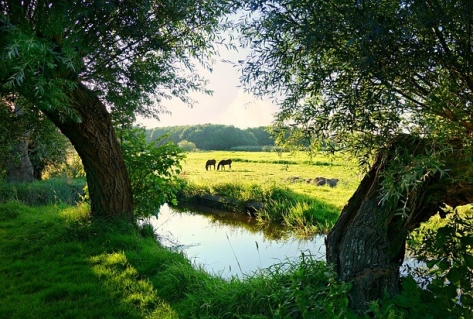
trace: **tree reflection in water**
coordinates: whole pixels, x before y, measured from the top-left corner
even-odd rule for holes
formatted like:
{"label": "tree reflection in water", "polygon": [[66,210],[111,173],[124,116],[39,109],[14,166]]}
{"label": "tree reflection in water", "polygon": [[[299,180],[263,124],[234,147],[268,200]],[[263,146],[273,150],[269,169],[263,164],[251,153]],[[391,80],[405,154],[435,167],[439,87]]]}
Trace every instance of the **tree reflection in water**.
{"label": "tree reflection in water", "polygon": [[253,273],[259,269],[266,268],[288,259],[299,258],[302,253],[309,254],[320,260],[325,260],[324,252],[325,252],[323,235],[307,239],[295,238],[288,229],[281,225],[270,225],[259,223],[256,218],[249,216],[200,207],[171,208],[165,204],[160,210],[158,216],[150,219],[159,240],[163,245],[183,251],[191,261],[207,270],[208,272],[217,274],[225,278]]}

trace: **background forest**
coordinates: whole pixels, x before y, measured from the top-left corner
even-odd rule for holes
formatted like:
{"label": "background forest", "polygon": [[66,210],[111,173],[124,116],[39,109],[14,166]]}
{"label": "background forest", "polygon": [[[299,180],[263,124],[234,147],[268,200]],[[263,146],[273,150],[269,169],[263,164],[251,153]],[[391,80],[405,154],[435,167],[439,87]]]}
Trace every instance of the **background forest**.
{"label": "background forest", "polygon": [[261,151],[270,150],[274,145],[274,140],[271,136],[266,127],[261,127],[242,129],[227,125],[207,124],[202,125],[161,127],[146,130],[146,138],[148,142],[158,139],[167,134],[167,136],[163,141],[172,141],[187,151],[191,151],[196,148],[202,150],[238,150]]}

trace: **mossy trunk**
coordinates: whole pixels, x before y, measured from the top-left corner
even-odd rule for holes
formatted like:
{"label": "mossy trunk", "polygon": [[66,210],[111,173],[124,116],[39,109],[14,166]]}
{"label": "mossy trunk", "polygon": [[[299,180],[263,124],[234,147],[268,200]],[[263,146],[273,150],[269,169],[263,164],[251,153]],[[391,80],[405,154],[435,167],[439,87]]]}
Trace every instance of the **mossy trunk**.
{"label": "mossy trunk", "polygon": [[128,220],[133,220],[133,201],[131,185],[120,147],[112,123],[111,117],[105,106],[95,94],[82,84],[79,84],[72,94],[72,109],[82,118],[80,123],[69,120],[64,121],[57,113],[47,113],[48,116],[70,141],[81,158],[86,174],[92,214],[96,216],[116,217]]}
{"label": "mossy trunk", "polygon": [[[454,152],[446,157],[446,164],[458,167],[452,170],[453,174],[466,174],[467,178],[465,183],[452,184],[450,179],[445,178],[441,179],[438,173],[427,179],[411,192],[406,203],[389,204],[380,200],[382,177],[384,171],[396,155],[396,148],[401,147],[411,150],[411,154],[415,155],[419,152],[424,152],[422,145],[424,141],[408,136],[402,136],[394,140],[390,146],[378,154],[372,167],[348,203],[343,209],[340,218],[327,237],[326,242],[326,254],[327,262],[334,265],[341,281],[352,282],[353,286],[350,292],[350,307],[358,311],[363,311],[367,309],[367,303],[383,297],[386,292],[393,296],[400,292],[400,268],[405,256],[405,247],[406,237],[409,232],[434,215],[446,204],[454,207],[463,204],[472,203],[472,178],[468,179],[472,174],[472,160],[468,163],[463,163],[458,153]],[[410,208],[407,216],[400,215],[400,209],[404,205]]]}

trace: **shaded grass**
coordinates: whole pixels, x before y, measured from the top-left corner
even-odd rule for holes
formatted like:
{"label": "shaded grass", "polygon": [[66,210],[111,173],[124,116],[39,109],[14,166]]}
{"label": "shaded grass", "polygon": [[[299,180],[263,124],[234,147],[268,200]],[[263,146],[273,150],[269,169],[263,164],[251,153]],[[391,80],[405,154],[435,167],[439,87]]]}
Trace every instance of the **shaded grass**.
{"label": "shaded grass", "polygon": [[76,203],[81,201],[84,194],[84,188],[86,184],[85,178],[76,178],[72,179],[66,178],[55,178],[42,181],[35,181],[31,183],[7,183],[3,181],[0,181],[0,203],[8,201],[20,201],[29,205],[39,205],[58,204],[75,205]]}
{"label": "shaded grass", "polygon": [[[85,204],[78,207],[52,206],[45,206],[38,208],[29,207],[16,202],[0,203],[0,216],[7,215],[14,218],[1,218],[0,225],[0,303],[0,318],[143,318],[147,315],[151,318],[177,318],[175,312],[162,300],[157,296],[155,288],[140,276],[128,259],[124,251],[140,250],[140,239],[134,227],[124,223],[113,223],[97,220],[93,222],[88,218],[89,209]],[[153,238],[149,238],[149,245],[157,245]]]}
{"label": "shaded grass", "polygon": [[[195,268],[183,254],[162,247],[156,240],[153,228],[146,224],[141,227],[116,220],[90,219],[88,206],[83,204],[76,206],[53,205],[32,207],[16,202],[0,203],[0,318],[217,318],[385,318],[389,315],[399,319],[396,303],[380,312],[376,303],[372,304],[373,313],[357,316],[348,309],[348,292],[350,285],[338,281],[334,272],[323,262],[318,262],[309,255],[302,255],[299,259],[283,261],[244,278],[227,280],[208,274],[199,268]],[[414,285],[408,293],[427,294]]]}
{"label": "shaded grass", "polygon": [[[247,319],[272,315],[283,309],[280,303],[286,299],[298,280],[290,275],[290,267],[282,265],[265,275],[250,277],[243,281],[236,280],[227,281],[210,275],[199,269],[194,268],[182,254],[165,249],[158,244],[149,226],[141,228],[123,222],[89,219],[87,204],[76,207],[56,206],[30,207],[17,202],[0,203],[0,216],[10,216],[0,220],[0,305],[0,318],[239,318],[246,314]],[[334,276],[323,264],[312,261],[313,267],[305,266],[309,270],[318,272],[319,288],[325,287]],[[330,299],[329,291],[324,295]],[[293,268],[301,267],[294,263]]]}
{"label": "shaded grass", "polygon": [[322,263],[305,256],[302,261],[286,262],[241,281],[236,279],[228,281],[210,275],[195,267],[180,253],[166,249],[159,245],[150,226],[139,227],[117,221],[90,219],[87,204],[75,207],[57,206],[30,207],[17,202],[0,203],[0,216],[10,216],[0,221],[0,318],[236,318],[303,317],[304,313],[322,314],[347,313],[347,286],[336,283],[334,274]]}

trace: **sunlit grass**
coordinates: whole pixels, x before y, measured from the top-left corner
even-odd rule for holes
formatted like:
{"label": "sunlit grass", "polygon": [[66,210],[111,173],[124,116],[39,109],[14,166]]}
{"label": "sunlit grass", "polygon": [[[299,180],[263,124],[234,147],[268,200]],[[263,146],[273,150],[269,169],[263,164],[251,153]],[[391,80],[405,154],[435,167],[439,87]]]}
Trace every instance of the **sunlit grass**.
{"label": "sunlit grass", "polygon": [[[279,154],[272,152],[235,152],[214,151],[210,152],[196,152],[188,153],[186,159],[183,163],[183,170],[181,176],[188,184],[187,193],[219,195],[244,201],[256,201],[265,203],[264,209],[258,213],[260,220],[282,223],[296,230],[299,234],[308,235],[316,233],[328,232],[336,221],[342,209],[357,188],[360,178],[355,161],[340,157],[321,155],[311,158],[305,153],[292,154],[288,153]],[[208,159],[233,159],[232,167],[224,170],[205,170],[205,164]],[[337,178],[339,181],[336,187],[320,186],[310,183],[315,177]]]}
{"label": "sunlit grass", "polygon": [[[208,152],[192,152],[187,154],[187,158],[183,163],[183,169],[181,177],[198,185],[207,185],[223,183],[238,184],[249,184],[256,183],[261,185],[274,184],[287,186],[295,192],[313,197],[335,207],[342,209],[357,187],[361,178],[357,170],[357,162],[345,158],[320,155],[311,159],[307,154],[303,153],[292,154],[288,153],[279,154],[274,152],[245,152],[212,151]],[[338,186],[332,188],[328,186],[318,187],[305,181],[291,182],[291,177],[299,177],[303,180],[312,179],[316,177],[339,178]],[[232,169],[206,171],[205,162],[209,159],[221,160],[229,158],[233,160]]]}
{"label": "sunlit grass", "polygon": [[[142,278],[135,267],[124,252],[117,251],[118,248],[138,249],[139,244],[135,229],[124,224],[114,226],[104,223],[93,223],[86,217],[89,210],[86,204],[76,207],[44,206],[35,208],[14,202],[0,204],[0,301],[0,318],[166,318],[178,318],[176,314],[167,303],[157,296],[156,289],[146,278]],[[153,237],[148,244],[158,246]]]}

